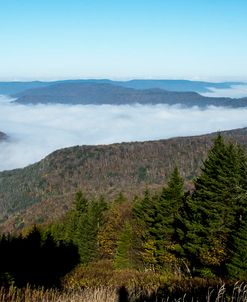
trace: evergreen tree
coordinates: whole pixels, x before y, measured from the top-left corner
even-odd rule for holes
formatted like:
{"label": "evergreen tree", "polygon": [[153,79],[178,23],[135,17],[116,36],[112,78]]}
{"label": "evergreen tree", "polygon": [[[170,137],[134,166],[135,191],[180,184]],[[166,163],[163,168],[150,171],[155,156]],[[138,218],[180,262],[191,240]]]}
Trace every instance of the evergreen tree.
{"label": "evergreen tree", "polygon": [[115,266],[120,269],[129,268],[133,267],[134,263],[133,242],[133,232],[131,224],[128,222],[126,222],[117,242],[117,249],[115,259]]}
{"label": "evergreen tree", "polygon": [[78,191],[75,196],[75,209],[77,212],[78,213],[84,213],[86,210],[88,205],[88,201],[83,194],[82,191]]}
{"label": "evergreen tree", "polygon": [[72,210],[68,212],[64,220],[64,238],[66,241],[76,243],[77,241],[78,227],[80,223],[83,219],[82,216],[85,217],[85,214],[88,210],[89,201],[86,198],[82,192],[83,191],[79,191],[75,194],[74,205],[74,206]]}
{"label": "evergreen tree", "polygon": [[188,256],[193,263],[196,260],[191,258],[192,254],[188,255],[185,248],[184,248],[188,242],[188,232],[191,228],[193,221],[193,214],[191,210],[191,197],[190,192],[186,192],[184,196],[183,201],[174,220],[174,230],[173,239],[175,243],[173,253],[176,257],[179,263],[179,272],[190,276],[192,275],[191,270],[189,265]]}
{"label": "evergreen tree", "polygon": [[100,229],[104,222],[104,213],[107,209],[107,205],[104,199],[101,197],[98,201],[93,201],[87,206],[87,211],[81,214],[79,218],[75,236],[76,236],[75,242],[77,244],[82,263],[87,263],[96,258],[98,254],[98,246],[99,246],[97,238],[98,238],[98,233]]}
{"label": "evergreen tree", "polygon": [[145,190],[143,198],[137,199],[133,207],[133,215],[136,223],[135,230],[135,237],[139,239],[141,242],[138,246],[139,250],[137,252],[141,258],[141,260],[145,269],[150,269],[155,270],[158,264],[157,257],[157,248],[155,234],[155,226],[157,213],[156,212],[156,205],[158,197],[157,195],[152,196],[148,190]]}
{"label": "evergreen tree", "polygon": [[163,190],[161,194],[158,199],[156,206],[156,210],[157,214],[155,228],[156,226],[156,236],[161,238],[161,240],[167,239],[167,241],[171,241],[173,237],[174,231],[174,221],[178,214],[178,212],[181,207],[183,203],[184,195],[184,182],[180,175],[177,166],[172,173],[167,186]]}
{"label": "evergreen tree", "polygon": [[233,236],[233,245],[232,256],[228,263],[227,264],[227,268],[229,276],[236,279],[240,279],[247,280],[247,222],[246,220],[242,222],[238,232]]}
{"label": "evergreen tree", "polygon": [[158,262],[162,268],[164,266],[172,268],[176,263],[176,258],[174,253],[177,248],[178,250],[178,243],[176,240],[176,236],[175,232],[176,226],[176,222],[178,215],[180,209],[183,204],[184,194],[184,181],[180,175],[177,167],[176,166],[171,175],[167,185],[163,190],[157,201],[156,206],[156,214],[154,230],[155,234],[155,238],[157,246],[157,252]]}
{"label": "evergreen tree", "polygon": [[188,232],[186,236],[187,242],[184,246],[192,260],[193,264],[203,273],[207,275],[211,275],[222,270],[223,265],[227,258],[228,252],[227,248],[231,235],[232,230],[236,224],[236,214],[239,209],[239,200],[241,188],[241,183],[243,179],[243,171],[241,170],[242,160],[239,147],[230,143],[226,144],[221,135],[218,135],[211,150],[209,152],[208,157],[204,163],[200,176],[195,181],[195,189],[190,202],[190,207],[191,221],[188,227]]}
{"label": "evergreen tree", "polygon": [[96,244],[94,232],[94,226],[92,223],[90,215],[87,214],[89,213],[83,213],[79,218],[76,228],[74,243],[77,245],[79,254],[80,255],[80,259],[82,263],[87,263],[91,261],[91,260],[95,258],[96,248]]}
{"label": "evergreen tree", "polygon": [[235,202],[235,209],[236,213],[234,231],[238,231],[238,229],[241,225],[242,220],[243,220],[247,219],[247,155],[245,151],[241,146],[237,146],[237,151],[240,163],[240,179],[239,184],[237,189],[238,191]]}
{"label": "evergreen tree", "polygon": [[134,217],[136,217],[137,218],[139,223],[141,224],[148,234],[148,236],[151,235],[154,227],[156,216],[156,208],[157,196],[151,196],[150,192],[146,189],[144,193],[144,197],[136,202],[134,205],[133,209]]}
{"label": "evergreen tree", "polygon": [[142,235],[142,249],[140,252],[143,258],[144,266],[154,269],[160,269],[166,267],[166,268],[174,266],[176,262],[175,252],[178,248],[178,242],[176,242],[176,237],[175,230],[177,217],[180,209],[183,203],[184,195],[184,182],[180,175],[177,166],[172,173],[167,185],[162,191],[161,194],[152,196],[146,191],[143,199],[134,206],[134,213],[137,220],[142,227],[143,230]]}
{"label": "evergreen tree", "polygon": [[72,243],[77,246],[80,257],[82,263],[87,263],[94,259],[98,256],[98,250],[99,246],[98,239],[98,233],[100,229],[104,223],[104,214],[107,209],[107,205],[103,197],[101,197],[95,201],[88,201],[85,197],[81,191],[78,191],[75,196],[74,208],[68,212],[63,221],[63,222],[53,224],[48,228],[54,238],[58,241],[65,241],[69,243]]}

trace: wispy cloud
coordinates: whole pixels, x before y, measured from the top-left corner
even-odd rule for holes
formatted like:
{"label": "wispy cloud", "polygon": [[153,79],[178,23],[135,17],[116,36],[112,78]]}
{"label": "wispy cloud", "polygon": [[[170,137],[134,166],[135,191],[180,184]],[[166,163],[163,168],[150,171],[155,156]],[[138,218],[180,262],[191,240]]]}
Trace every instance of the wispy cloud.
{"label": "wispy cloud", "polygon": [[220,130],[224,130],[247,126],[247,109],[235,109],[210,107],[204,110],[197,108],[183,109],[179,106],[155,105],[156,106],[144,105],[126,105],[120,106],[104,105],[100,106],[90,105],[85,106],[79,105],[75,106],[65,105],[23,105],[12,103],[5,97],[0,97],[0,130],[6,133],[10,136],[11,140],[0,144],[0,170],[11,169],[25,166],[39,160],[53,151],[60,148],[76,145],[91,144],[107,144],[116,142],[131,141],[139,141],[161,139],[177,136],[182,136],[202,134]]}

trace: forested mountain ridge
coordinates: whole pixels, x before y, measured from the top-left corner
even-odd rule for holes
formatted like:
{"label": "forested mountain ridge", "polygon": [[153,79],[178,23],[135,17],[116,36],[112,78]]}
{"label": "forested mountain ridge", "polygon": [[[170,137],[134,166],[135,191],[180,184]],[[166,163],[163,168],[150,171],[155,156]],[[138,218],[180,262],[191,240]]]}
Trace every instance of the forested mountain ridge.
{"label": "forested mountain ridge", "polygon": [[[159,188],[163,186],[175,165],[179,168],[183,177],[189,182],[198,172],[203,160],[212,144],[212,140],[217,135],[213,133],[208,135],[189,137],[183,137],[157,141],[127,143],[97,146],[78,146],[55,151],[40,162],[25,168],[0,173],[0,205],[2,226],[4,230],[17,229],[30,223],[49,221],[62,215],[70,207],[76,191],[81,190],[88,194],[97,196],[101,194],[105,194],[110,199],[121,191],[131,197],[143,191],[146,187]],[[247,147],[247,128],[221,132],[226,138],[237,142]]]}
{"label": "forested mountain ridge", "polygon": [[27,90],[36,88],[47,87],[54,84],[65,83],[102,83],[111,84],[124,87],[139,89],[147,89],[158,88],[171,91],[193,91],[201,93],[206,92],[210,92],[210,88],[221,89],[228,89],[235,85],[243,85],[246,83],[238,82],[226,82],[216,83],[199,81],[181,80],[150,80],[140,79],[125,81],[114,81],[106,79],[80,79],[76,80],[66,80],[45,82],[41,81],[21,82],[16,81],[14,82],[0,82],[0,94],[10,95],[26,91]]}
{"label": "forested mountain ridge", "polygon": [[96,105],[109,104],[113,105],[136,104],[167,104],[171,105],[180,104],[187,107],[195,106],[204,107],[211,105],[216,106],[243,107],[247,107],[247,98],[241,98],[237,99],[221,97],[206,97],[201,95],[196,92],[179,92],[164,90],[159,88],[141,89],[137,89],[113,85],[108,83],[95,83],[68,82],[55,84],[45,87],[28,90],[11,96],[16,98],[16,102],[24,104],[52,103],[69,104],[80,104],[87,105],[92,104]]}
{"label": "forested mountain ridge", "polygon": [[7,135],[4,133],[0,131],[0,142],[6,140],[7,139]]}

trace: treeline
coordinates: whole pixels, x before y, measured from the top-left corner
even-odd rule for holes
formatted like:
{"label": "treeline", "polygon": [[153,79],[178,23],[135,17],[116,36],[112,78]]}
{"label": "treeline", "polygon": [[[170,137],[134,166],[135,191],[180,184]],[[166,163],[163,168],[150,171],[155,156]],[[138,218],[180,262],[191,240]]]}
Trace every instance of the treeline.
{"label": "treeline", "polygon": [[160,271],[175,275],[211,277],[215,276],[246,279],[247,273],[247,157],[243,148],[236,144],[228,143],[219,135],[215,140],[214,144],[203,164],[200,175],[194,180],[194,188],[192,192],[186,192],[184,188],[184,182],[176,166],[166,187],[160,192],[150,192],[146,190],[142,197],[137,196],[130,202],[121,194],[113,203],[109,204],[102,198],[96,201],[88,201],[80,191],[76,195],[74,209],[67,214],[63,222],[56,223],[49,226],[49,230],[55,239],[73,243],[77,246],[82,264],[101,259],[110,259],[116,268],[134,268],[140,270]]}
{"label": "treeline", "polygon": [[27,284],[34,287],[45,286],[46,288],[53,287],[59,287],[60,285],[61,278],[72,270],[79,261],[79,255],[76,246],[63,242],[55,240],[51,235],[43,230],[34,227],[26,234],[21,234],[17,236],[2,236],[0,242],[0,287],[5,286],[14,285],[20,287],[25,287]]}
{"label": "treeline", "polygon": [[[215,140],[207,158],[203,163],[200,174],[194,181],[194,188],[190,191],[185,191],[183,178],[180,176],[179,169],[175,167],[166,186],[159,192],[154,192],[146,189],[142,196],[136,196],[133,200],[129,200],[121,193],[111,204],[102,197],[95,200],[88,200],[80,190],[76,195],[73,209],[68,212],[63,219],[46,226],[23,232],[19,237],[2,237],[0,244],[0,251],[5,251],[5,255],[11,254],[7,248],[11,245],[16,246],[22,242],[26,242],[29,256],[24,258],[26,262],[32,253],[34,241],[39,248],[38,256],[32,257],[38,262],[49,264],[48,272],[52,276],[52,267],[56,271],[59,263],[70,263],[70,268],[81,262],[85,265],[99,261],[112,264],[114,268],[119,270],[130,269],[143,272],[156,272],[175,277],[192,277],[197,276],[205,278],[219,277],[247,280],[247,156],[245,150],[239,145],[225,142],[220,134]],[[0,273],[5,277],[10,271],[6,263]],[[63,264],[64,270],[60,271],[59,277],[68,271],[68,267]],[[63,252],[68,251],[67,258]],[[35,260],[31,266],[35,267]],[[47,244],[50,249],[47,253]],[[56,252],[59,256],[56,260]]]}

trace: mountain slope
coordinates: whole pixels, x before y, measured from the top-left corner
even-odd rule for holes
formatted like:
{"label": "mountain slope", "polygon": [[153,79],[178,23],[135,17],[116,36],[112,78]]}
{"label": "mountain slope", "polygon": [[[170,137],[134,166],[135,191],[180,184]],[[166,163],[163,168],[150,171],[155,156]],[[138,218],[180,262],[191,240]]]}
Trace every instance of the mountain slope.
{"label": "mountain slope", "polygon": [[[144,142],[138,142],[96,146],[78,146],[59,150],[51,154],[41,161],[25,168],[0,173],[0,209],[2,226],[4,230],[10,230],[30,223],[48,221],[63,214],[71,204],[75,192],[80,189],[89,194],[94,195],[104,194],[110,198],[114,196],[121,191],[132,197],[138,192],[142,191],[147,186],[151,188],[160,188],[165,182],[176,163],[188,183],[198,172],[202,162],[216,134],[191,137],[183,137],[165,140]],[[224,136],[240,143],[247,147],[247,128],[223,132]]]}
{"label": "mountain slope", "polygon": [[61,84],[56,84],[46,87],[33,89],[14,95],[17,99],[16,102],[24,104],[33,103],[31,104],[44,103],[80,104],[84,105],[89,104],[101,105],[102,104],[115,104],[115,105],[140,103],[141,104],[167,104],[172,105],[177,104],[181,104],[188,107],[195,106],[204,107],[210,105],[219,106],[242,107],[247,106],[247,98],[238,99],[205,97],[195,92],[177,92],[167,91],[160,89],[152,89],[140,90],[118,86],[110,84],[88,83],[59,83]]}
{"label": "mountain slope", "polygon": [[226,89],[231,88],[232,85],[242,85],[245,83],[239,82],[229,82],[215,83],[198,81],[180,80],[142,80],[142,79],[126,81],[113,81],[105,79],[88,79],[86,80],[69,80],[59,81],[43,82],[39,81],[25,82],[0,82],[0,94],[6,95],[10,95],[22,92],[26,90],[37,88],[46,87],[54,84],[65,83],[98,83],[111,84],[124,87],[139,89],[147,89],[158,88],[171,91],[193,91],[201,93],[210,91],[210,88],[222,89]]}

